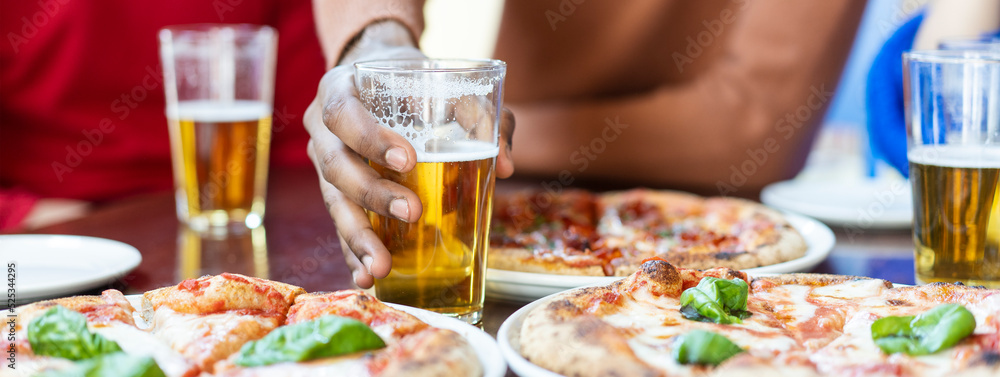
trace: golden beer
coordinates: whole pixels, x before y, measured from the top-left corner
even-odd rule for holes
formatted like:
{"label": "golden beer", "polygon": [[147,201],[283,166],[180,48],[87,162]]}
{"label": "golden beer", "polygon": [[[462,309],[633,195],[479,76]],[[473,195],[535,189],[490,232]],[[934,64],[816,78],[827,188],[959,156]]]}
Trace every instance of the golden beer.
{"label": "golden beer", "polygon": [[1000,148],[946,146],[918,147],[909,153],[911,179],[914,190],[914,238],[916,249],[915,269],[918,283],[961,281],[968,285],[982,285],[993,288],[1000,288],[1000,187]]}
{"label": "golden beer", "polygon": [[174,169],[179,216],[195,229],[224,226],[232,222],[243,223],[252,228],[259,225],[263,217],[271,127],[270,107],[259,101],[238,101],[227,103],[204,101],[179,102],[176,116],[168,119],[173,139]]}
{"label": "golden beer", "polygon": [[418,307],[456,317],[471,323],[479,323],[484,297],[484,282],[486,250],[489,240],[490,218],[495,177],[494,169],[498,149],[494,144],[472,141],[460,141],[439,149],[436,153],[418,153],[418,162],[412,171],[402,175],[371,162],[372,167],[384,177],[400,184],[417,193],[423,206],[422,215],[416,223],[407,223],[368,212],[375,232],[392,255],[392,270],[386,278],[375,280],[376,297],[385,301]]}

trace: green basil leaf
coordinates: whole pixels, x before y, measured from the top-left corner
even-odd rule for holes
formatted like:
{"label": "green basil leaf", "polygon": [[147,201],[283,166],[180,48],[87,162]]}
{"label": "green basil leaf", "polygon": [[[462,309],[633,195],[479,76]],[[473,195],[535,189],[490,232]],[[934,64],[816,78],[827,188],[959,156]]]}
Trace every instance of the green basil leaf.
{"label": "green basil leaf", "polygon": [[29,343],[34,353],[38,355],[64,358],[76,361],[116,352],[122,351],[118,344],[90,331],[87,327],[86,318],[81,314],[61,306],[55,306],[30,322],[27,327]]}
{"label": "green basil leaf", "polygon": [[725,324],[742,323],[742,319],[748,318],[751,314],[747,309],[749,287],[746,282],[741,279],[728,280],[711,277],[705,277],[699,282],[698,286],[685,290],[680,297],[681,311],[685,318],[692,320]]}
{"label": "green basil leaf", "polygon": [[148,356],[135,356],[117,352],[76,362],[73,367],[67,369],[46,371],[34,377],[166,377],[163,371],[159,368],[154,359]]}
{"label": "green basil leaf", "polygon": [[744,351],[743,349],[724,336],[712,332],[701,330],[694,330],[676,338],[674,345],[674,357],[677,362],[681,364],[718,365],[731,357]]}
{"label": "green basil leaf", "polygon": [[917,316],[894,316],[886,317],[876,320],[871,327],[872,337],[875,344],[887,354],[898,353],[905,353],[909,355],[923,355],[932,354],[951,347],[973,333],[976,324],[974,316],[964,306],[957,304],[943,304]]}
{"label": "green basil leaf", "polygon": [[303,361],[364,351],[378,349],[385,347],[383,340],[364,323],[350,318],[328,315],[309,321],[278,328],[259,340],[247,343],[241,349],[234,364],[246,367],[268,365],[281,362]]}

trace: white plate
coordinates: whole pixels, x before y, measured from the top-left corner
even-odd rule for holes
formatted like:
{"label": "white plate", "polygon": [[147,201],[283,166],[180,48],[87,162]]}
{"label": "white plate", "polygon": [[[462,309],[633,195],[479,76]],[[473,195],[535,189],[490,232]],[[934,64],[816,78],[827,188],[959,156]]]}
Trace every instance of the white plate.
{"label": "white plate", "polygon": [[[413,307],[389,303],[385,304],[408,313],[431,326],[451,330],[456,332],[468,341],[476,353],[484,370],[483,377],[503,377],[507,370],[507,365],[495,340],[489,335],[483,331],[462,321],[429,311]],[[138,327],[147,327],[140,315],[142,295],[126,295],[131,305],[138,310],[133,314]]]}
{"label": "white plate", "polygon": [[[521,272],[495,269],[487,269],[486,293],[489,298],[521,302],[528,302],[567,289],[596,284],[607,284],[624,277],[584,276],[562,275]],[[800,215],[786,213],[785,215],[790,224],[801,233],[807,243],[808,249],[803,257],[778,264],[742,270],[751,274],[805,272],[810,270],[824,260],[835,244],[835,237],[830,228],[816,220]]]}
{"label": "white plate", "polygon": [[516,311],[506,320],[502,324],[498,331],[497,340],[501,353],[506,360],[511,370],[521,377],[561,377],[562,375],[555,373],[530,362],[521,355],[519,339],[522,325],[527,314],[532,310],[541,306],[549,301],[555,296],[562,292],[556,292],[528,304]]}
{"label": "white plate", "polygon": [[878,181],[832,182],[799,181],[792,180],[775,183],[767,186],[761,191],[761,200],[764,204],[783,210],[807,215],[829,224],[848,226],[864,229],[885,229],[910,228],[913,216],[911,185],[906,181],[882,182]]}
{"label": "white plate", "polygon": [[11,262],[16,264],[16,297],[18,302],[71,294],[88,289],[111,284],[139,265],[142,259],[141,255],[136,248],[121,242],[100,238],[64,235],[0,235],[0,260],[6,268]]}

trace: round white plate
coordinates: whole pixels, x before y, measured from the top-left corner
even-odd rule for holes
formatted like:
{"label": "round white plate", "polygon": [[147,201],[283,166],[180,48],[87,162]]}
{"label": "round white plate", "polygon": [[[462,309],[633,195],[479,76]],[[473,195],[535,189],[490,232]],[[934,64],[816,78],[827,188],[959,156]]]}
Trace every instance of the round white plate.
{"label": "round white plate", "polygon": [[829,224],[848,226],[864,229],[902,229],[911,227],[913,215],[911,185],[906,181],[881,182],[877,181],[832,182],[798,181],[792,180],[775,183],[767,186],[761,191],[761,200],[764,204],[783,210],[807,215]]}
{"label": "round white plate", "polygon": [[[507,270],[487,269],[486,293],[489,298],[521,302],[529,302],[563,290],[594,284],[607,284],[624,277],[582,276],[562,275],[520,272]],[[742,270],[751,274],[805,272],[810,270],[824,260],[835,244],[835,237],[831,229],[819,221],[800,215],[786,213],[785,215],[790,224],[801,233],[807,243],[808,249],[803,257],[782,263]]]}
{"label": "round white plate", "polygon": [[[385,303],[390,306],[413,315],[431,326],[451,330],[456,332],[467,340],[477,354],[484,371],[483,377],[503,377],[507,370],[507,365],[495,340],[489,335],[483,331],[462,321],[429,311],[413,307],[389,303]],[[133,314],[137,324],[140,328],[147,327],[140,315],[142,299],[142,295],[127,295],[126,297],[132,306],[138,310]]]}
{"label": "round white plate", "polygon": [[511,370],[519,376],[524,377],[562,377],[562,375],[555,373],[530,362],[521,355],[519,339],[524,320],[528,313],[546,303],[561,292],[556,292],[528,304],[516,311],[506,320],[502,324],[497,333],[497,340],[501,353],[506,360]]}
{"label": "round white plate", "polygon": [[120,278],[139,265],[142,259],[141,255],[137,249],[125,243],[100,238],[64,235],[0,235],[0,260],[7,268],[11,262],[15,264],[16,298],[19,302],[70,294],[84,290],[109,284]]}

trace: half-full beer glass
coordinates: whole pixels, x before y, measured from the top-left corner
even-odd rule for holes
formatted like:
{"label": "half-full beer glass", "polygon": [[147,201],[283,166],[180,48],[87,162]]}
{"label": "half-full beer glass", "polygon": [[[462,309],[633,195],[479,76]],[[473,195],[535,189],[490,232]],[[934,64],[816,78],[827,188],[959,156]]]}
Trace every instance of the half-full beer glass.
{"label": "half-full beer glass", "polygon": [[485,262],[494,185],[505,63],[494,60],[391,60],[356,63],[356,84],[362,102],[381,125],[406,138],[417,152],[417,165],[411,172],[401,174],[371,162],[371,166],[383,176],[416,192],[424,206],[418,222],[408,223],[368,212],[374,231],[392,254],[392,270],[388,276],[375,282],[376,296],[381,300],[424,308],[475,323],[480,322],[484,296]]}
{"label": "half-full beer glass", "polygon": [[166,113],[170,134],[178,218],[194,230],[220,229],[240,223],[252,229],[262,224],[270,142],[277,36],[275,30],[268,26],[204,24],[168,27],[161,30],[159,36],[167,104]]}
{"label": "half-full beer glass", "polygon": [[914,202],[915,273],[918,283],[939,282],[954,282],[1000,288],[1000,152],[1000,51],[918,51],[904,54],[904,98],[908,137],[908,155]]}

